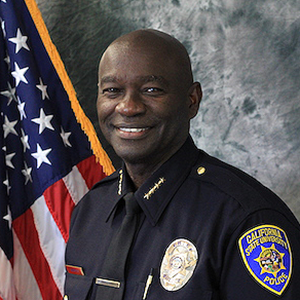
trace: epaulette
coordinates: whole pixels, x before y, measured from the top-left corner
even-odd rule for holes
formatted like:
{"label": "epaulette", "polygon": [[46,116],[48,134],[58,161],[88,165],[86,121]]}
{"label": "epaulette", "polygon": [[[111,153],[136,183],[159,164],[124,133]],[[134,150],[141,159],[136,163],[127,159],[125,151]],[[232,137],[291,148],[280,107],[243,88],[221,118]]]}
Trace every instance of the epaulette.
{"label": "epaulette", "polygon": [[280,210],[284,208],[287,212],[286,206],[280,198],[276,196],[273,192],[264,186],[254,178],[242,171],[226,163],[203,152],[201,162],[196,167],[196,172],[194,172],[200,180],[211,184],[238,201],[243,208],[248,211],[252,211],[257,209],[271,207]]}
{"label": "epaulette", "polygon": [[105,177],[95,184],[94,185],[91,189],[92,190],[102,185],[104,185],[118,179],[119,170],[118,170],[114,172],[110,175]]}

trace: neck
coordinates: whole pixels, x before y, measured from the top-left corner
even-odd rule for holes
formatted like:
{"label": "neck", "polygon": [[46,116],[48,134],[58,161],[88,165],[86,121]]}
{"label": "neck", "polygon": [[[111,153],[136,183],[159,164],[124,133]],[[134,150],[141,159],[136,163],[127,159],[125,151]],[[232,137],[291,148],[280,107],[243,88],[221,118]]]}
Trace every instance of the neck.
{"label": "neck", "polygon": [[149,164],[142,163],[138,164],[133,164],[127,163],[125,162],[126,169],[136,189],[138,189],[154,172],[163,164],[153,165],[149,166]]}
{"label": "neck", "polygon": [[133,161],[133,160],[129,161],[124,159],[124,164],[125,162],[126,169],[136,189],[138,189],[153,173],[161,167],[164,162],[165,162],[174,154],[180,149],[184,142],[183,143],[178,145],[175,149],[175,146],[172,151],[168,153],[153,157],[148,157],[141,160],[141,159]]}

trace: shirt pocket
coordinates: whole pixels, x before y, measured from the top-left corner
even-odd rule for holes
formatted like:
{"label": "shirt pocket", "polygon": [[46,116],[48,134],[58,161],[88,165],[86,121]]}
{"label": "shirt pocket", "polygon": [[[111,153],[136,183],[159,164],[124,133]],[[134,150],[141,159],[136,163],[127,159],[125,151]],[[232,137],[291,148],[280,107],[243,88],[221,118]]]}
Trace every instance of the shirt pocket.
{"label": "shirt pocket", "polygon": [[87,297],[92,288],[93,282],[93,278],[90,278],[86,276],[76,275],[68,273],[67,272],[66,278],[65,289],[65,293],[68,297],[69,300],[83,300],[87,299]]}

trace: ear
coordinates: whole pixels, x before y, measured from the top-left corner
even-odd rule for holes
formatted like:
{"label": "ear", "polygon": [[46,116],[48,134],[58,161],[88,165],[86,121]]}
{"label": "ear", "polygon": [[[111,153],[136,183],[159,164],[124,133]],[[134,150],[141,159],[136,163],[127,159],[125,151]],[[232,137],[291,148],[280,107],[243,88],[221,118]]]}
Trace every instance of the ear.
{"label": "ear", "polygon": [[202,91],[201,86],[199,82],[194,82],[190,88],[188,92],[189,106],[189,115],[190,119],[194,118],[196,115],[199,109],[200,104],[202,97]]}

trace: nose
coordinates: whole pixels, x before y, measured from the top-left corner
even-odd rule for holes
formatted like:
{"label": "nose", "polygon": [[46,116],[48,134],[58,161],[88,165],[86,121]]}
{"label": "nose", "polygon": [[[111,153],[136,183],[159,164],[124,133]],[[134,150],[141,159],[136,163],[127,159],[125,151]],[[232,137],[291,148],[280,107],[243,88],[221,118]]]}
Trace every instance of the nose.
{"label": "nose", "polygon": [[116,111],[117,112],[124,116],[129,117],[130,117],[142,114],[145,112],[145,106],[141,97],[138,92],[132,91],[127,91],[124,96],[121,100],[117,105],[115,109]]}

